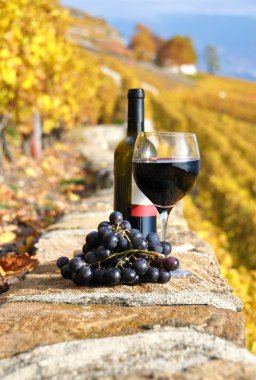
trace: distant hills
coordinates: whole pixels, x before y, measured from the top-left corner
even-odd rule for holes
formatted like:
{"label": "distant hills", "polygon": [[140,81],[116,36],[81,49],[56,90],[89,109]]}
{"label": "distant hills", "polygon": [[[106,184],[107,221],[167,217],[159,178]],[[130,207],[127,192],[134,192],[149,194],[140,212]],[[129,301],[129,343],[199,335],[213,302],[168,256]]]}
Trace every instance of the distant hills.
{"label": "distant hills", "polygon": [[[165,38],[167,38],[175,34],[188,35],[193,39],[199,58],[199,68],[205,70],[203,59],[203,54],[206,44],[212,44],[217,48],[220,57],[221,67],[220,75],[239,77],[250,80],[256,80],[256,19],[243,16],[195,15],[174,14],[152,20],[147,25],[156,33]],[[127,20],[108,19],[109,22],[121,32],[125,40],[129,40],[134,29],[135,24]]]}
{"label": "distant hills", "polygon": [[[188,35],[193,39],[199,58],[199,69],[205,70],[203,58],[205,46],[210,44],[216,47],[219,53],[221,66],[220,75],[238,77],[256,81],[256,19],[244,16],[210,15],[194,15],[176,14],[164,16],[150,20],[146,25],[155,33],[165,38],[169,38],[175,34]],[[128,20],[115,19],[109,18],[105,21],[99,18],[93,17],[81,11],[71,9],[72,14],[78,23],[86,18],[86,22],[92,36],[93,33],[101,47],[107,50],[113,50],[125,55],[130,53],[126,50],[126,45],[130,40],[135,27],[135,22]],[[77,36],[77,29],[73,28],[72,33]]]}

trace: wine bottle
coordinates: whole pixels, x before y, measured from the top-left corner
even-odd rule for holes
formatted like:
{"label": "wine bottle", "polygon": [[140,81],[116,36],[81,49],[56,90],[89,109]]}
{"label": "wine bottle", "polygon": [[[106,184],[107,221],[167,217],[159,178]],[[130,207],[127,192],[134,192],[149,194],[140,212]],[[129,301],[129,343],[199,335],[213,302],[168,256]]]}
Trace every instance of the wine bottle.
{"label": "wine bottle", "polygon": [[139,132],[144,131],[144,89],[130,89],[128,92],[128,110],[127,131],[127,135],[124,139],[120,141],[115,150],[114,159],[114,209],[122,212],[124,218],[130,222],[133,228],[139,229],[145,237],[150,232],[156,232],[156,218],[157,212],[155,207],[151,202],[138,188],[133,178],[132,171],[132,159],[135,141]]}

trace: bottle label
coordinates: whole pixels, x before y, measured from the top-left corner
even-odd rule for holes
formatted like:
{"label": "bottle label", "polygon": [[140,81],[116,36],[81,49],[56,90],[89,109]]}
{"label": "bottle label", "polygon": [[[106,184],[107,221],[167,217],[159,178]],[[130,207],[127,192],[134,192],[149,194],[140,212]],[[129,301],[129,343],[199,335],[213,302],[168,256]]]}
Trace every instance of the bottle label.
{"label": "bottle label", "polygon": [[137,186],[134,179],[132,174],[132,181],[131,212],[131,216],[134,217],[157,216],[157,212],[156,208],[152,203],[140,190]]}

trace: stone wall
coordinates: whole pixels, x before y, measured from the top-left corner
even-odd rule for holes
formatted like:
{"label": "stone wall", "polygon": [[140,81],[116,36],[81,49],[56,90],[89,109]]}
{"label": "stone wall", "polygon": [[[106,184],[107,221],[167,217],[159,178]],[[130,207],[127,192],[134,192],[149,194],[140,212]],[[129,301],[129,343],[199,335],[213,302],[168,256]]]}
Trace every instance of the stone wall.
{"label": "stone wall", "polygon": [[[38,257],[41,265],[24,279],[13,287],[0,298],[0,379],[162,379],[223,379],[228,376],[232,379],[254,379],[256,375],[256,358],[244,348],[244,322],[242,312],[243,303],[232,294],[232,290],[221,276],[216,257],[210,246],[189,229],[179,207],[172,216],[168,236],[173,245],[173,252],[180,260],[182,267],[192,271],[192,277],[174,278],[167,284],[147,284],[136,286],[81,288],[61,278],[55,264],[57,258],[61,255],[72,256],[74,250],[80,248],[87,232],[95,228],[100,221],[105,220],[112,209],[113,189],[109,188],[96,193],[73,209],[67,210],[66,215],[47,230],[38,242]],[[111,182],[113,159],[113,147],[124,131],[121,127],[86,128],[84,135],[84,143],[80,145],[82,152],[89,160],[101,187],[103,168]]]}

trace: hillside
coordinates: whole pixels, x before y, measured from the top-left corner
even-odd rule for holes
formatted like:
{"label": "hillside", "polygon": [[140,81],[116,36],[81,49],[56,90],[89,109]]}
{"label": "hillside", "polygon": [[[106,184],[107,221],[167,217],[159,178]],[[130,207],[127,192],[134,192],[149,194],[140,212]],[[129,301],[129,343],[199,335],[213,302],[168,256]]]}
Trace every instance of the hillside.
{"label": "hillside", "polygon": [[80,46],[88,49],[93,51],[113,53],[122,55],[126,56],[130,56],[131,52],[127,49],[123,40],[120,33],[114,28],[107,23],[104,19],[98,18],[93,17],[88,14],[70,7],[69,12],[72,20],[70,30],[69,28],[68,36],[73,40]]}

